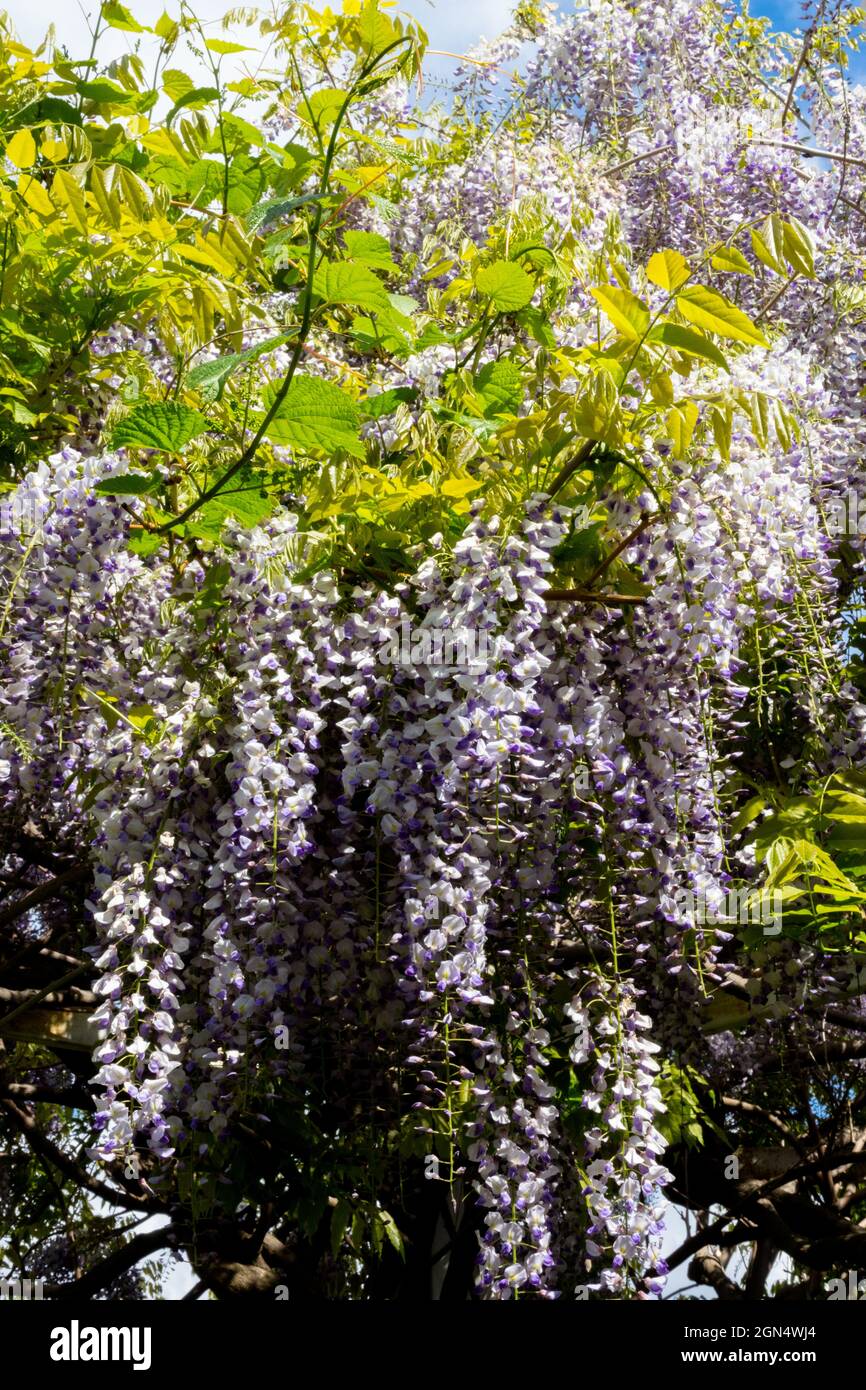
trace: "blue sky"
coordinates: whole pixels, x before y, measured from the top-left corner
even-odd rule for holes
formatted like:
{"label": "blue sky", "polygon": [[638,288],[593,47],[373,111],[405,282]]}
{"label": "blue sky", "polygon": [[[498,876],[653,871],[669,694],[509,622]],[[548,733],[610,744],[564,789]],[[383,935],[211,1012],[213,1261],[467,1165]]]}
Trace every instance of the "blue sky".
{"label": "blue sky", "polygon": [[[429,33],[431,49],[460,53],[466,52],[482,37],[493,38],[508,24],[513,0],[396,0],[396,10],[414,15]],[[56,26],[59,40],[77,57],[89,50],[89,34],[86,15],[96,12],[97,0],[69,0],[58,5],[58,0],[0,0],[0,7],[7,5],[23,42],[38,45],[52,21]],[[801,0],[751,0],[751,13],[768,16],[777,27],[797,28],[801,22]],[[178,0],[125,0],[134,15],[144,24],[153,24],[164,9],[175,11]],[[448,77],[454,66],[453,60],[429,55],[425,65],[429,99],[438,95],[436,82]],[[193,7],[206,26],[213,26],[232,5],[234,0],[192,0]],[[131,47],[136,36],[113,31],[107,38],[101,52],[115,58]],[[866,76],[866,55],[858,55],[852,63],[852,74],[862,81]],[[313,0],[320,8],[328,2],[336,8],[342,0]],[[562,9],[570,9],[575,0],[559,0]]]}

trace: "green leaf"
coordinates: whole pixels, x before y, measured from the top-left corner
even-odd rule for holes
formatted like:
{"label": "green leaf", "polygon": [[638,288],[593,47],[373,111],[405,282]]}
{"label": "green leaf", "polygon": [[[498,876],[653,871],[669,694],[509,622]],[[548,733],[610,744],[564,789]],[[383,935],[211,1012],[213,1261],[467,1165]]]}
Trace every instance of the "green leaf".
{"label": "green leaf", "polygon": [[[358,457],[364,457],[364,448],[358,433],[361,417],[357,404],[343,391],[332,383],[315,377],[300,376],[292,381],[285,399],[267,429],[267,437],[275,443],[289,446],[303,453],[316,449],[328,454],[341,450]],[[276,388],[272,387],[265,392],[265,402],[268,406],[276,394]]]}
{"label": "green leaf", "polygon": [[339,261],[325,264],[317,274],[314,283],[315,293],[327,303],[344,304],[387,316],[391,314],[392,308],[386,289],[373,271],[366,266],[347,261]]}
{"label": "green leaf", "polygon": [[36,144],[32,132],[26,128],[21,128],[15,132],[6,146],[5,153],[7,159],[18,169],[29,169],[36,163]]}
{"label": "green leaf", "polygon": [[110,27],[121,30],[139,33],[146,32],[145,27],[138,23],[126,7],[115,0],[107,0],[102,7],[102,17]]}
{"label": "green leaf", "polygon": [[157,472],[150,474],[135,474],[119,475],[103,481],[96,485],[95,491],[100,494],[113,495],[144,495],[152,492],[162,485],[162,479]]}
{"label": "green leaf", "polygon": [[205,416],[185,406],[173,403],[150,402],[135,409],[116,426],[111,434],[110,448],[127,447],[156,449],[174,453],[180,452],[186,444],[199,435],[209,426]]}
{"label": "green leaf", "polygon": [[232,573],[230,564],[220,562],[210,565],[206,572],[204,581],[197,593],[194,600],[196,608],[200,610],[213,610],[219,607],[224,601],[224,591]]}
{"label": "green leaf", "polygon": [[174,105],[165,117],[165,125],[169,127],[179,111],[185,108],[192,107],[199,109],[218,99],[220,94],[218,89],[214,87],[201,87],[188,90],[176,100]]}
{"label": "green leaf", "polygon": [[247,228],[252,231],[256,231],[261,227],[285,215],[306,204],[323,200],[332,195],[313,192],[286,199],[269,199],[255,205],[246,215],[245,220]]}
{"label": "green leaf", "polygon": [[476,277],[476,285],[479,292],[489,298],[495,308],[501,312],[513,312],[524,308],[530,303],[535,292],[535,282],[521,266],[509,261],[499,260],[479,270]]}
{"label": "green leaf", "polygon": [[751,228],[750,237],[754,253],[761,262],[778,274],[785,274],[783,242],[783,231],[781,219],[774,213],[763,225],[760,232]]}
{"label": "green leaf", "polygon": [[647,278],[655,285],[669,292],[675,291],[690,277],[691,271],[684,257],[676,250],[666,249],[652,255],[647,265]]}
{"label": "green leaf", "polygon": [[710,339],[695,331],[671,322],[664,322],[653,329],[648,338],[652,343],[657,341],[688,355],[708,360],[729,372],[729,366],[722,352]]}
{"label": "green leaf", "polygon": [[518,321],[531,337],[542,346],[549,349],[556,347],[556,339],[551,329],[547,316],[533,306],[529,306],[518,314]]}
{"label": "green leaf", "polygon": [[205,48],[220,55],[225,55],[248,51],[252,51],[249,46],[234,42],[217,39],[205,39]]}
{"label": "green leaf", "polygon": [[834,826],[833,830],[826,838],[826,844],[828,849],[834,852],[843,852],[847,853],[866,849],[866,824],[860,823],[844,822]]}
{"label": "green leaf", "polygon": [[334,124],[347,99],[347,93],[344,89],[320,88],[311,95],[309,99],[300,103],[298,110],[299,116],[320,131]]}
{"label": "green leaf", "polygon": [[557,564],[563,565],[580,561],[587,563],[593,568],[604,558],[601,543],[601,534],[604,529],[605,523],[599,520],[592,523],[588,526],[576,531],[557,547],[553,554]]}
{"label": "green leaf", "polygon": [[250,156],[242,154],[235,156],[230,162],[227,201],[227,210],[239,217],[245,216],[260,196],[265,186],[265,170]]}
{"label": "green leaf", "polygon": [[404,1245],[402,1236],[393,1217],[386,1211],[381,1211],[381,1218],[388,1240],[400,1256],[404,1257]]}
{"label": "green leaf", "polygon": [[751,798],[742,808],[732,823],[730,832],[734,835],[738,834],[754,821],[767,804],[763,797],[756,796]]}
{"label": "green leaf", "polygon": [[398,274],[399,268],[392,259],[390,243],[385,237],[377,233],[359,230],[346,231],[344,238],[349,259],[360,262],[390,274]]}
{"label": "green leaf", "polygon": [[[252,123],[232,112],[224,112],[222,119],[223,133],[227,138],[227,143],[233,151],[243,147],[258,147],[266,143],[263,133]],[[221,151],[221,140],[219,134],[215,133],[210,147],[212,151],[217,152]]]}
{"label": "green leaf", "polygon": [[58,125],[67,124],[82,127],[82,117],[75,107],[60,98],[49,96],[44,96],[28,104],[16,112],[15,118],[17,126],[32,126],[48,123]]}
{"label": "green leaf", "polygon": [[760,329],[740,310],[723,295],[699,285],[683,291],[676,301],[678,310],[691,322],[726,339],[767,347],[768,343]]}
{"label": "green leaf", "polygon": [[419,395],[417,389],[408,387],[401,388],[391,388],[375,395],[369,395],[357,403],[359,409],[364,419],[378,419],[391,414],[396,410],[400,403],[409,403],[415,401]]}
{"label": "green leaf", "polygon": [[478,372],[474,378],[475,388],[483,404],[485,416],[490,416],[516,412],[523,395],[522,378],[518,367],[511,360],[505,359],[500,361],[489,363]]}
{"label": "green leaf", "polygon": [[415,344],[416,351],[423,351],[426,347],[447,345],[453,341],[453,335],[445,333],[437,323],[431,321],[425,326],[417,337]]}
{"label": "green leaf", "polygon": [[857,822],[866,825],[866,797],[851,792],[835,790],[830,790],[818,799],[818,806],[821,814],[835,821],[844,822]]}
{"label": "green leaf", "polygon": [[698,407],[694,401],[687,399],[673,406],[667,414],[666,421],[676,456],[680,458],[684,458],[690,444],[698,418]]}
{"label": "green leaf", "polygon": [[145,558],[153,554],[161,548],[162,538],[147,531],[142,530],[131,535],[128,544],[128,549],[133,553]]}
{"label": "green leaf", "polygon": [[362,352],[375,352],[383,350],[395,356],[407,356],[410,349],[407,337],[399,329],[393,317],[389,318],[382,316],[376,322],[368,314],[353,318],[351,329],[357,349]]}
{"label": "green leaf", "polygon": [[808,229],[794,217],[782,223],[782,240],[784,254],[792,269],[808,278],[814,278],[815,268],[815,243]]}
{"label": "green leaf", "polygon": [[275,349],[287,341],[288,334],[277,335],[239,353],[226,354],[216,359],[202,363],[190,371],[186,379],[188,385],[198,390],[206,401],[213,401],[219,397],[226,382],[238,368]]}
{"label": "green leaf", "polygon": [[179,27],[176,21],[172,19],[166,11],[163,11],[159,18],[153,27],[153,31],[156,35],[164,40],[171,41],[176,37]]}
{"label": "green leaf", "polygon": [[104,78],[91,81],[80,81],[76,83],[76,89],[82,97],[100,104],[122,105],[131,103],[135,98],[133,94],[126,91],[117,84]]}
{"label": "green leaf", "polygon": [[715,269],[728,272],[745,274],[749,276],[754,276],[754,270],[745,257],[736,248],[728,246],[720,246],[711,258],[711,266]]}
{"label": "green leaf", "polygon": [[638,340],[644,336],[649,329],[651,317],[649,308],[630,291],[612,286],[591,287],[591,293],[605,314],[619,331],[630,340]]}
{"label": "green leaf", "polygon": [[263,491],[261,477],[245,469],[234,478],[228,487],[200,507],[190,518],[184,528],[186,534],[196,535],[208,540],[217,539],[226,521],[231,517],[247,529],[252,529],[273,513],[277,503],[277,497],[268,495]]}

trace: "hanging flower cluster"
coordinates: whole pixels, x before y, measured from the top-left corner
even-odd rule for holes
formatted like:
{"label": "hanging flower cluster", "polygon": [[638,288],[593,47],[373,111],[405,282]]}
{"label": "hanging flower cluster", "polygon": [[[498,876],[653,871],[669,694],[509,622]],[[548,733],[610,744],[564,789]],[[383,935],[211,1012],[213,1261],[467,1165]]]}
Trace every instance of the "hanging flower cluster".
{"label": "hanging flower cluster", "polygon": [[[110,1166],[143,1151],[192,1164],[238,1132],[252,1101],[303,1105],[312,1086],[333,1105],[344,1133],[362,1102],[387,1134],[429,1150],[453,1191],[468,1177],[478,1225],[477,1292],[483,1299],[660,1293],[664,1276],[665,1108],[656,1057],[665,1045],[727,1080],[738,1070],[728,1041],[707,1042],[695,1020],[708,992],[730,973],[732,932],[719,913],[731,884],[757,880],[755,850],[730,848],[743,766],[767,765],[767,777],[824,777],[864,756],[866,712],[847,673],[842,614],[862,576],[862,535],[827,525],[835,505],[865,483],[866,414],[857,376],[866,348],[863,319],[840,303],[840,281],[863,260],[862,161],[848,168],[845,196],[832,169],[794,167],[763,89],[732,53],[714,4],[591,1],[572,14],[525,15],[460,71],[458,107],[503,138],[459,142],[445,113],[440,153],[414,171],[406,216],[392,222],[385,200],[347,207],[347,225],[369,257],[346,304],[413,305],[368,277],[404,254],[406,289],[428,295],[429,320],[410,348],[376,341],[377,381],[362,402],[369,413],[336,465],[302,459],[289,430],[269,456],[299,487],[288,506],[164,542],[143,491],[111,487],[133,465],[100,437],[118,375],[105,374],[73,443],[28,473],[0,504],[0,825],[79,845],[92,871],[99,1107],[93,1154]],[[332,499],[357,462],[345,495],[371,531],[377,503],[456,498],[447,534],[423,523],[385,577],[363,547],[342,567],[313,546],[340,511]],[[639,357],[677,288],[674,248],[738,282],[723,358],[698,310],[669,337],[675,366]],[[270,295],[234,357],[248,370],[241,437],[293,360],[290,342],[253,356],[292,306],[291,292]],[[852,992],[848,964],[808,946],[798,975],[782,945],[767,948],[774,1008],[800,1009],[807,977],[817,1000]],[[366,369],[363,318],[344,334],[324,318],[308,346],[307,391]],[[864,103],[830,81],[809,92],[822,142],[866,151]],[[512,283],[489,289],[477,344],[447,317],[488,236]],[[111,372],[134,352],[161,386],[174,384],[174,360],[152,327],[137,336],[120,324],[91,345]],[[564,442],[591,445],[565,489],[540,464],[559,418]],[[399,79],[366,106],[367,128],[400,124],[408,94]],[[495,73],[534,41],[515,122]],[[662,248],[666,270],[627,291],[628,271]],[[773,737],[781,702],[797,748],[779,764]],[[549,304],[517,263],[552,262]],[[562,572],[581,562],[589,588],[562,592]],[[751,261],[731,248],[745,226],[757,232]],[[600,303],[619,332],[601,343]],[[290,121],[284,112],[267,126],[276,140]],[[454,469],[429,482],[450,448]],[[800,270],[810,295],[789,293]],[[220,366],[209,347],[197,368]]]}

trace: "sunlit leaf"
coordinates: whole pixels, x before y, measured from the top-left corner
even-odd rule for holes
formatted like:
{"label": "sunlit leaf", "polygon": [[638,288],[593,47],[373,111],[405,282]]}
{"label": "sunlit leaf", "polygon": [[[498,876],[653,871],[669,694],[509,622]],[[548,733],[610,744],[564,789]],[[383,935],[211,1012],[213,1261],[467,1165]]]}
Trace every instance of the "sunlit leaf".
{"label": "sunlit leaf", "polygon": [[647,333],[651,320],[649,308],[630,291],[613,286],[606,285],[591,288],[591,293],[606,315],[618,330],[628,339],[639,340]]}
{"label": "sunlit leaf", "polygon": [[194,410],[176,403],[150,402],[136,408],[114,427],[109,445],[113,448],[126,447],[154,449],[169,452],[180,452],[186,444],[201,434],[209,426],[206,417]]}
{"label": "sunlit leaf", "polygon": [[[332,383],[318,378],[301,376],[293,380],[286,397],[267,429],[267,437],[276,443],[289,446],[303,453],[316,450],[329,454],[341,450],[362,458],[365,450],[358,434],[362,417],[356,404],[346,393]],[[265,403],[268,407],[276,395],[276,388],[271,386],[265,394]]]}
{"label": "sunlit leaf", "polygon": [[162,479],[158,473],[145,475],[139,474],[117,475],[101,482],[96,485],[95,491],[102,494],[111,495],[144,495],[152,492],[162,486]]}
{"label": "sunlit leaf", "polygon": [[135,19],[127,8],[116,0],[105,0],[102,6],[101,17],[110,27],[120,30],[139,33],[145,32],[144,27]]}
{"label": "sunlit leaf", "polygon": [[682,353],[712,362],[726,371],[730,370],[723,354],[713,341],[699,332],[671,322],[664,322],[657,325],[648,336],[648,341],[657,341]]}
{"label": "sunlit leaf", "polygon": [[768,343],[764,335],[748,316],[722,295],[699,285],[685,290],[676,298],[677,309],[691,322],[726,339],[767,347]]}
{"label": "sunlit leaf", "polygon": [[691,271],[684,257],[678,251],[666,249],[652,255],[647,265],[647,277],[652,283],[669,292],[674,292],[689,279]]}
{"label": "sunlit leaf", "polygon": [[382,282],[371,269],[363,265],[347,261],[325,262],[315,279],[315,293],[328,303],[345,304],[375,313],[389,315],[391,307],[387,292]]}
{"label": "sunlit leaf", "polygon": [[17,131],[8,142],[5,148],[5,156],[16,167],[20,169],[29,169],[35,164],[37,149],[35,140],[31,131],[25,128]]}
{"label": "sunlit leaf", "polygon": [[535,282],[522,267],[513,262],[499,260],[479,270],[476,279],[476,285],[479,292],[491,300],[494,307],[501,312],[511,312],[522,309],[530,303],[535,292]]}
{"label": "sunlit leaf", "polygon": [[755,275],[753,268],[742,253],[732,246],[721,246],[713,254],[711,258],[711,266],[715,269],[728,272],[745,274],[751,276]]}

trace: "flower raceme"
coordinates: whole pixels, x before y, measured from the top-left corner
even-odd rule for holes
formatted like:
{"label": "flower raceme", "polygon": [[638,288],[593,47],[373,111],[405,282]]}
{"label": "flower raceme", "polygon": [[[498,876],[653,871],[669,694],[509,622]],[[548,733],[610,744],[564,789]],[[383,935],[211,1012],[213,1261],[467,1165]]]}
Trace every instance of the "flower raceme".
{"label": "flower raceme", "polygon": [[[723,905],[750,900],[763,871],[754,846],[735,839],[744,786],[820,781],[864,757],[866,716],[845,650],[844,617],[862,579],[862,529],[837,515],[866,491],[864,472],[861,159],[840,171],[792,154],[755,64],[774,55],[756,36],[743,62],[715,5],[594,0],[570,14],[528,11],[459,74],[454,112],[435,110],[435,138],[386,185],[379,169],[341,167],[339,201],[302,180],[247,220],[274,278],[244,328],[221,300],[229,353],[213,345],[211,299],[189,373],[183,302],[144,325],[113,324],[92,336],[93,381],[68,444],[17,475],[0,506],[0,824],[72,847],[93,871],[87,918],[97,982],[97,1158],[106,1164],[217,1168],[254,1119],[270,1125],[287,1111],[338,1148],[361,1127],[383,1189],[406,1164],[433,1157],[455,1212],[470,1189],[481,1299],[660,1293],[668,1126],[660,1057],[671,1051],[729,1086],[748,1073],[750,1050],[707,1040],[701,1024],[706,997],[731,971],[743,918]],[[294,319],[316,206],[346,242],[306,300],[315,321],[299,372],[242,500],[190,504],[186,531],[173,490],[213,476],[206,438],[241,421],[244,450],[294,360]],[[793,1028],[807,992],[820,1003],[848,988],[844,960],[810,940],[782,962],[771,1005]],[[865,155],[864,108],[830,69],[797,96],[825,146]],[[409,88],[401,74],[363,105],[354,130],[399,158]],[[149,407],[162,422],[194,419],[194,451],[129,432]],[[297,94],[267,119],[271,143],[311,123]],[[496,74],[534,42],[518,92]],[[328,299],[330,278],[354,286],[347,300]],[[330,90],[309,54],[308,86]],[[258,493],[291,485],[284,507]],[[135,447],[154,473],[131,473]],[[305,153],[289,139],[286,167]]]}

